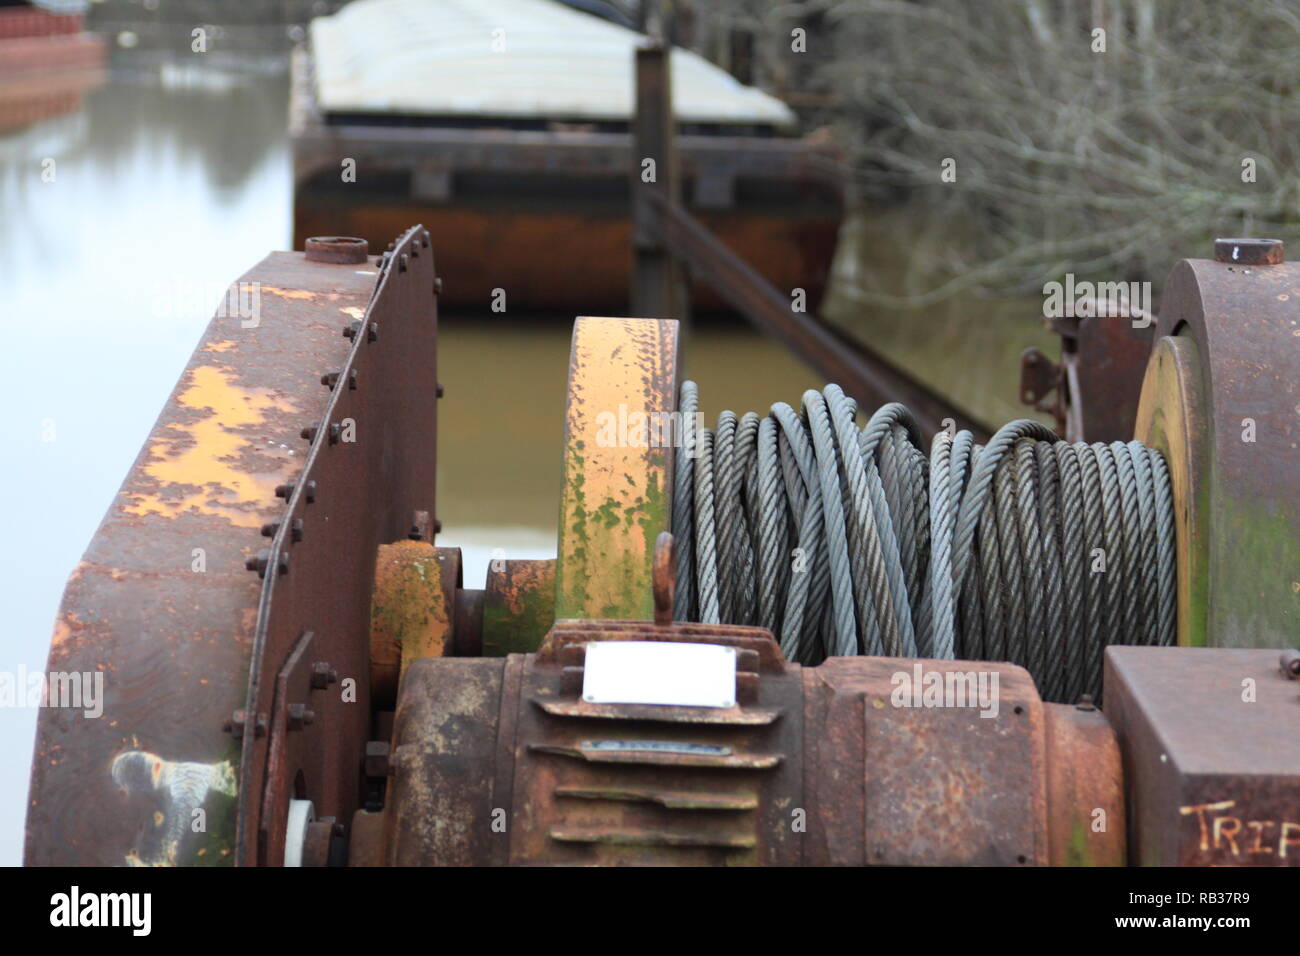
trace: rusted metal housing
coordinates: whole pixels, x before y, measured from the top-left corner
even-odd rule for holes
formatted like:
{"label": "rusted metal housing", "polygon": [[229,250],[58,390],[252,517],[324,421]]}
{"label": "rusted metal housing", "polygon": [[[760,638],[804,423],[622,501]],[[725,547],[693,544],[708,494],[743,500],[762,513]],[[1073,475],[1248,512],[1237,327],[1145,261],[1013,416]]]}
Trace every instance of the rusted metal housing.
{"label": "rusted metal housing", "polygon": [[[555,619],[556,577],[556,561],[552,559],[503,559],[490,561],[487,582],[479,609],[480,627],[478,646],[483,656],[504,656],[510,653],[524,653],[538,648]],[[463,646],[459,633],[456,644]]]}
{"label": "rusted metal housing", "polygon": [[1143,384],[1135,437],[1161,450],[1169,464],[1175,498],[1179,550],[1179,644],[1231,647],[1287,647],[1300,643],[1300,451],[1300,415],[1295,386],[1296,355],[1300,347],[1300,264],[1280,262],[1281,244],[1273,240],[1256,247],[1243,240],[1219,240],[1229,259],[1235,247],[1261,264],[1198,259],[1179,262],[1166,282],[1154,350]]}
{"label": "rusted metal housing", "polygon": [[407,540],[380,545],[377,554],[369,633],[370,689],[374,708],[384,710],[394,707],[400,677],[411,661],[419,658],[448,656],[455,652],[456,599],[461,587],[461,558],[459,549],[438,548],[426,541]]}
{"label": "rusted metal housing", "polygon": [[[763,864],[776,865],[1117,863],[1124,859],[1123,799],[1118,786],[1118,753],[1103,720],[1071,735],[1051,721],[1026,671],[1011,665],[837,657],[814,669],[785,663],[770,633],[759,628],[604,621],[559,621],[537,653],[499,659],[414,661],[402,686],[394,732],[393,772],[382,828],[370,816],[352,835],[355,859],[398,865],[604,864]],[[599,640],[690,641],[737,647],[737,704],[729,709],[591,704],[581,698],[586,645]],[[900,674],[911,680],[915,667],[949,680],[998,680],[997,713],[982,717],[977,706],[925,706],[923,696],[899,695]],[[1074,832],[1057,844],[1051,820],[1092,821],[1100,807],[1107,825]],[[1070,740],[1071,776],[1050,770],[1049,748]]]}
{"label": "rusted metal housing", "polygon": [[288,798],[310,798],[320,815],[349,820],[360,799],[362,752],[371,728],[367,634],[377,545],[405,537],[416,512],[433,513],[436,452],[434,261],[425,230],[408,229],[383,259],[335,265],[310,261],[300,253],[275,253],[241,277],[212,321],[146,444],[69,583],[51,643],[49,671],[104,673],[105,711],[99,720],[65,708],[41,709],[33,767],[25,855],[28,864],[135,865],[280,863]]}
{"label": "rusted metal housing", "polygon": [[[269,735],[242,737],[236,862],[279,866],[284,856],[284,821],[290,797],[312,798],[318,814],[349,820],[361,801],[363,748],[370,735],[368,628],[378,545],[405,538],[420,511],[435,515],[437,338],[434,261],[427,230],[414,226],[395,242],[342,366],[322,380],[331,385],[330,399],[301,477],[287,492],[286,515],[272,543],[271,568],[293,561],[287,573],[266,573],[259,608],[244,710],[269,715]],[[340,688],[317,694],[306,705],[297,687],[300,649],[307,634],[315,635],[311,659],[329,661],[340,673]],[[317,707],[316,721],[296,731],[290,721],[293,708]],[[294,520],[302,520],[302,541],[296,542],[289,530]]]}
{"label": "rusted metal housing", "polygon": [[1037,348],[1026,349],[1021,358],[1020,398],[1024,404],[1053,415],[1055,431],[1067,441],[1127,441],[1133,435],[1143,376],[1156,332],[1152,317],[1111,314],[1055,319],[1051,324],[1061,337],[1061,360],[1055,363]]}
{"label": "rusted metal housing", "polygon": [[1021,399],[1055,417],[1057,430],[1070,441],[1140,440],[1161,450],[1170,470],[1177,522],[1179,643],[1186,646],[1295,646],[1300,639],[1300,586],[1294,569],[1300,566],[1300,473],[1297,456],[1300,428],[1293,381],[1300,328],[1300,267],[1286,261],[1279,240],[1226,238],[1214,241],[1215,259],[1185,259],[1174,268],[1164,286],[1159,317],[1136,310],[1121,316],[1108,302],[1091,300],[1090,317],[1054,319],[1053,326],[1062,336],[1062,360],[1057,364],[1035,348],[1022,355]]}
{"label": "rusted metal housing", "polygon": [[1300,866],[1300,692],[1281,666],[1275,649],[1120,647],[1108,647],[1105,660],[1106,714],[1118,737],[1129,795],[1131,863],[1139,865],[1174,866]]}

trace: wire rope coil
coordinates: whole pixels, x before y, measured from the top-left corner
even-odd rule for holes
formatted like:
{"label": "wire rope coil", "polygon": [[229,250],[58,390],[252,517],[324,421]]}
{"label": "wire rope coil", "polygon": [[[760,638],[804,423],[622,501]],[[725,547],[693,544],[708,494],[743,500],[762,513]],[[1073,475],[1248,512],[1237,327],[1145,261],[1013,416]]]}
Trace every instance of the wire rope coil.
{"label": "wire rope coil", "polygon": [[883,406],[859,429],[856,404],[835,384],[804,393],[799,412],[785,402],[772,405],[767,416],[723,411],[713,429],[697,427],[698,386],[684,381],[679,402],[684,427],[674,471],[673,533],[678,545],[674,619],[768,627],[789,660],[814,665],[831,656],[868,655],[1007,661],[1027,668],[1045,700],[1073,702],[1085,694],[1101,699],[1102,649],[1111,643],[1172,645],[1176,636],[1175,530],[1169,474],[1163,455],[1140,442],[1068,443],[1029,418],[1008,422],[983,446],[966,431],[937,433],[926,455],[917,424],[907,408],[895,402]]}

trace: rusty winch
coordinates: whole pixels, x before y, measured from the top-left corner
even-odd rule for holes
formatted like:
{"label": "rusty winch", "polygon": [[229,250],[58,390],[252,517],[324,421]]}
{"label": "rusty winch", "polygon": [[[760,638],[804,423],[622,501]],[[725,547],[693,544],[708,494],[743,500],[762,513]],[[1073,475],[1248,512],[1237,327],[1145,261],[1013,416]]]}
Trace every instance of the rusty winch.
{"label": "rusty winch", "polygon": [[492,560],[484,588],[466,588],[459,550],[436,545],[437,277],[431,236],[416,226],[376,259],[356,239],[312,239],[306,254],[274,253],[238,281],[260,291],[259,315],[217,314],[67,589],[51,647],[50,671],[106,673],[103,719],[53,707],[41,713],[28,819],[27,862],[112,865],[884,864],[1061,865],[1300,863],[1300,653],[1296,652],[1300,525],[1294,378],[1300,275],[1274,245],[1227,240],[1236,253],[1180,263],[1168,281],[1160,317],[1142,327],[1104,314],[1062,324],[1063,361],[1026,357],[1025,398],[1056,413],[1070,443],[1028,420],[988,435],[923,435],[901,406],[885,406],[861,426],[856,403],[833,386],[764,417],[724,415],[715,430],[698,424],[693,387],[680,378],[676,321],[579,318],[569,368],[559,542],[555,560]]}

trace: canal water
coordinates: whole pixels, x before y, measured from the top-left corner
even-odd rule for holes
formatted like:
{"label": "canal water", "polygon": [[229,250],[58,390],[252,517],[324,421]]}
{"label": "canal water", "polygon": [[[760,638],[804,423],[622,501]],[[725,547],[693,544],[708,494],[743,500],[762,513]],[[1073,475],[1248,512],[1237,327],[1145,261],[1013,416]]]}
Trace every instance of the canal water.
{"label": "canal water", "polygon": [[[3,571],[0,575],[0,672],[42,669],[61,590],[138,451],[227,285],[270,250],[287,248],[291,235],[292,175],[285,124],[288,89],[283,73],[244,75],[133,66],[119,54],[116,71],[74,111],[0,134],[0,311],[7,340],[4,376],[5,431],[0,479]],[[438,363],[447,396],[440,406],[438,500],[444,531],[439,543],[465,548],[467,585],[480,586],[493,551],[520,558],[554,556],[559,497],[565,378],[572,318],[492,314],[484,311],[442,316]],[[862,309],[846,294],[832,292],[828,313],[992,422],[1015,416],[1016,355],[1025,344],[1047,344],[1027,303],[948,304],[922,312],[891,313]],[[811,370],[741,322],[709,321],[691,330],[686,372],[702,384],[702,411],[711,418],[724,408],[763,410],[778,399],[797,405],[803,390],[823,384]],[[35,710],[0,707],[0,865],[19,862]],[[893,275],[908,265],[890,259],[898,245],[889,216],[864,216],[848,225],[837,271],[852,282],[869,269]]]}

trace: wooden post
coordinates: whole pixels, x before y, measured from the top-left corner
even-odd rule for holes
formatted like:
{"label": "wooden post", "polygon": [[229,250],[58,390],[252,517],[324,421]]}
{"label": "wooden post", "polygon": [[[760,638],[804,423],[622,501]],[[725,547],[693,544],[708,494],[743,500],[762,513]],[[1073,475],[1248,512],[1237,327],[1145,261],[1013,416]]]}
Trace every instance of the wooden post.
{"label": "wooden post", "polygon": [[688,301],[681,267],[651,227],[651,218],[656,214],[647,200],[649,193],[658,192],[673,203],[680,203],[680,181],[675,143],[669,47],[656,44],[636,49],[636,111],[632,121],[632,172],[630,183],[633,257],[631,310],[633,316],[687,321]]}

